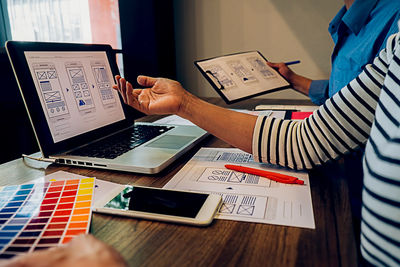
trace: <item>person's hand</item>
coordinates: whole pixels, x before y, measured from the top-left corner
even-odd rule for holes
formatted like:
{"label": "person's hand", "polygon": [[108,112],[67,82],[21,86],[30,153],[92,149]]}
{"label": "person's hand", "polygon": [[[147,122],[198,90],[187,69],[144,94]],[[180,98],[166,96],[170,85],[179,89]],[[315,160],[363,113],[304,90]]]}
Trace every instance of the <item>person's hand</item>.
{"label": "person's hand", "polygon": [[34,251],[36,252],[21,255],[5,261],[0,261],[0,266],[5,267],[50,267],[54,266],[63,267],[71,266],[76,267],[86,267],[90,266],[107,267],[126,267],[127,265],[124,260],[117,251],[116,252],[113,248],[98,240],[91,235],[79,235],[65,245],[44,250]]}
{"label": "person's hand", "polygon": [[286,78],[292,86],[293,88],[294,89],[304,94],[308,95],[310,86],[312,80],[297,74],[290,69],[286,64],[282,62],[278,63],[267,62],[268,65],[278,71],[282,76]]}
{"label": "person's hand", "polygon": [[118,75],[115,77],[118,84],[112,87],[119,91],[125,103],[146,114],[178,114],[183,108],[183,106],[190,94],[181,86],[179,82],[163,78],[156,78],[145,76],[138,76],[137,80],[138,84],[146,88],[143,89],[134,89],[131,83],[128,82],[123,78]]}
{"label": "person's hand", "polygon": [[276,63],[271,62],[267,62],[268,65],[276,70],[284,77],[290,82],[292,83],[292,81],[291,81],[296,74],[296,73],[291,70],[286,64],[282,62]]}

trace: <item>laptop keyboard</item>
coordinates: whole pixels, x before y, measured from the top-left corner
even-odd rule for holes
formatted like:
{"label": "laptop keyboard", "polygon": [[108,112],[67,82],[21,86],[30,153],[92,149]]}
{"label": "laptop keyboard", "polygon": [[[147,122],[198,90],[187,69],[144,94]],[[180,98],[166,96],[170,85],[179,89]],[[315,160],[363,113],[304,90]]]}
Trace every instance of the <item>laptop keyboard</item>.
{"label": "laptop keyboard", "polygon": [[100,141],[75,150],[67,154],[78,156],[91,157],[113,159],[127,152],[132,149],[137,147],[150,140],[174,128],[173,126],[144,125],[135,125],[135,126],[126,130],[122,132],[111,136],[105,139],[100,140]]}

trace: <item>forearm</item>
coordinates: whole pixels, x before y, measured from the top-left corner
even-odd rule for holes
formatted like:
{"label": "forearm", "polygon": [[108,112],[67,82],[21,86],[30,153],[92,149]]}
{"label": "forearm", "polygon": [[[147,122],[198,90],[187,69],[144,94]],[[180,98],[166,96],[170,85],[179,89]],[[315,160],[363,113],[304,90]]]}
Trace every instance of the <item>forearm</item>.
{"label": "forearm", "polygon": [[206,102],[190,94],[187,94],[184,102],[177,115],[189,120],[200,127],[217,137],[232,145],[241,149],[249,153],[252,153],[252,146],[253,130],[257,117],[255,116],[226,109]]}
{"label": "forearm", "polygon": [[309,93],[309,90],[312,80],[303,76],[295,74],[296,75],[291,76],[290,78],[290,82],[295,90],[296,90],[306,95],[310,94]]}
{"label": "forearm", "polygon": [[255,160],[273,164],[277,164],[295,169],[310,169],[327,161],[335,159],[344,154],[357,149],[365,144],[368,138],[373,120],[378,98],[382,87],[384,78],[382,74],[387,72],[386,54],[383,50],[379,59],[375,59],[374,65],[367,65],[365,69],[358,77],[327,101],[307,119],[302,121],[292,121],[259,117],[254,129],[253,154]]}

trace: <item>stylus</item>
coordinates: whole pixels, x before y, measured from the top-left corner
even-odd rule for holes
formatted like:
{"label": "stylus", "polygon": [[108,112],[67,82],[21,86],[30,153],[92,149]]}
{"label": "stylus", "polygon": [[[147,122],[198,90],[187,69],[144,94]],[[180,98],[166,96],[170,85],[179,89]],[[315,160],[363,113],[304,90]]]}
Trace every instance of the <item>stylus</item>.
{"label": "stylus", "polygon": [[298,60],[293,61],[285,62],[284,64],[288,66],[289,65],[298,64],[302,61]]}

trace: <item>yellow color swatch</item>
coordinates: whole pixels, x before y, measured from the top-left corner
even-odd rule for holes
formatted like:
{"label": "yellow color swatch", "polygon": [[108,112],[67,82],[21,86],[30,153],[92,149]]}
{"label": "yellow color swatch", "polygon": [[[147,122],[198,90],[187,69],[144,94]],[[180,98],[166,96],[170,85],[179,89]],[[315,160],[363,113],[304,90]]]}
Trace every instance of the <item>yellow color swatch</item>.
{"label": "yellow color swatch", "polygon": [[89,188],[93,188],[93,183],[87,183],[83,184],[80,184],[79,189]]}
{"label": "yellow color swatch", "polygon": [[93,189],[91,188],[89,189],[79,189],[78,194],[78,195],[82,195],[91,194],[93,193]]}
{"label": "yellow color swatch", "polygon": [[83,178],[85,179],[81,179],[81,184],[84,183],[88,183],[92,182],[93,183],[94,182],[94,178]]}

